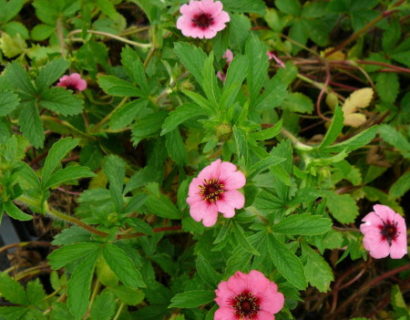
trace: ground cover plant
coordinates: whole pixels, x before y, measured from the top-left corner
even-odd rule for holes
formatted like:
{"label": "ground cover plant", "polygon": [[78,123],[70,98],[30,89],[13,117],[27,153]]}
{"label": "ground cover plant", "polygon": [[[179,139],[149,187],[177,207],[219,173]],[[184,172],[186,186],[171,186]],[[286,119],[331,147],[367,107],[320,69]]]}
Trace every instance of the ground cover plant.
{"label": "ground cover plant", "polygon": [[9,320],[93,320],[160,319],[180,320],[357,319],[410,319],[410,262],[407,252],[410,175],[410,81],[410,6],[407,1],[369,0],[93,0],[0,0],[0,211],[4,224],[11,219],[21,241],[9,242],[4,232],[0,252],[5,265],[0,275],[0,319]]}

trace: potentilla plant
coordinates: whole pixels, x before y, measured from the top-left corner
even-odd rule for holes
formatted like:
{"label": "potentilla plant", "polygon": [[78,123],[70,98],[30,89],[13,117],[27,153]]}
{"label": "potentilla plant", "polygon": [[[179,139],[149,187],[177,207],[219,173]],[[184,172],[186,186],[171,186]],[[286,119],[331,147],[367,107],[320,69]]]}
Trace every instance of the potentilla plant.
{"label": "potentilla plant", "polygon": [[359,1],[239,0],[143,1],[3,0],[2,4],[0,49],[3,68],[0,78],[0,215],[9,215],[18,231],[28,226],[33,237],[11,242],[1,234],[4,244],[0,252],[7,252],[7,265],[0,274],[0,320],[99,320],[158,319],[181,320],[404,319],[408,316],[408,231],[406,225],[410,185],[409,96],[407,89],[409,34],[405,27],[409,8],[405,1]]}

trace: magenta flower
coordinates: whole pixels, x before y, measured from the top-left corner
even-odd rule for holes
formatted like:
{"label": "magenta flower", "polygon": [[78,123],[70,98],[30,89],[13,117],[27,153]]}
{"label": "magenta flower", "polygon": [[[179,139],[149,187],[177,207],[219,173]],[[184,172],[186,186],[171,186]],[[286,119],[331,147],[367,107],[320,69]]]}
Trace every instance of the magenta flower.
{"label": "magenta flower", "polygon": [[364,246],[372,257],[377,259],[387,257],[389,254],[392,259],[401,259],[407,252],[407,235],[406,224],[404,218],[387,206],[378,204],[373,207],[374,211],[366,215],[361,221],[365,222],[360,225],[360,231],[364,234],[363,243]]}
{"label": "magenta flower", "polygon": [[73,90],[74,91],[84,91],[87,87],[87,82],[83,79],[82,79],[80,74],[76,73],[73,73],[69,75],[65,75],[58,80],[57,86],[62,87]]}
{"label": "magenta flower", "polygon": [[206,0],[195,1],[191,0],[188,4],[182,5],[180,9],[181,16],[177,19],[177,28],[181,31],[184,36],[196,38],[203,38],[210,39],[216,36],[217,32],[223,30],[226,26],[225,24],[231,20],[227,12],[223,11],[223,6],[220,1]]}
{"label": "magenta flower", "polygon": [[217,222],[218,212],[221,212],[225,218],[232,218],[235,214],[235,209],[239,209],[243,207],[245,202],[244,195],[237,190],[245,185],[246,179],[243,173],[237,170],[236,166],[229,162],[223,162],[218,159],[202,170],[198,175],[198,177],[194,178],[190,184],[187,201],[190,207],[190,214],[195,221],[201,221],[207,227],[213,226]]}
{"label": "magenta flower", "polygon": [[284,68],[286,67],[283,61],[277,57],[273,51],[267,51],[266,53],[268,57],[268,60],[273,60],[271,59],[275,60],[275,62],[280,66],[278,67]]}
{"label": "magenta flower", "polygon": [[284,295],[278,291],[277,285],[268,279],[260,272],[256,270],[252,270],[248,275],[238,271],[226,281],[219,283],[218,288],[215,290],[216,296],[215,300],[219,307],[214,316],[214,320],[275,320],[274,314],[278,313],[284,306]]}

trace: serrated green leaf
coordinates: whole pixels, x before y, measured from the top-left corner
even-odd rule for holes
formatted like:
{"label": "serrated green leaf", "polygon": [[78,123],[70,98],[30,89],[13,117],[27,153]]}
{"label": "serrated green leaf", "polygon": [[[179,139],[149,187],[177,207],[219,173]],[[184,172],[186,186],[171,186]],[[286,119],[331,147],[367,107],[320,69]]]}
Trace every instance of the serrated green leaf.
{"label": "serrated green leaf", "polygon": [[288,247],[271,235],[269,239],[268,245],[268,249],[272,262],[276,268],[279,273],[292,285],[298,289],[303,290],[307,287],[307,283],[305,278],[302,264],[300,260]]}
{"label": "serrated green leaf", "polygon": [[249,179],[261,172],[272,167],[277,165],[285,161],[287,159],[283,158],[280,158],[269,154],[266,158],[263,159],[256,162],[249,167],[248,173],[247,175]]}
{"label": "serrated green leaf", "polygon": [[400,86],[398,75],[395,73],[387,73],[381,72],[377,74],[376,83],[376,90],[382,101],[389,103],[394,103],[398,95]]}
{"label": "serrated green leaf", "polygon": [[178,165],[182,166],[183,165],[187,162],[187,154],[185,146],[181,135],[178,129],[176,129],[166,134],[165,139],[165,145],[168,152],[169,157]]}
{"label": "serrated green leaf", "polygon": [[121,60],[122,64],[127,72],[128,76],[138,85],[147,96],[149,95],[150,88],[146,77],[144,67],[137,52],[129,47],[125,47],[121,53]]}
{"label": "serrated green leaf", "polygon": [[9,306],[5,307],[0,307],[0,319],[5,320],[21,320],[26,313],[27,313],[29,309],[26,307],[20,307]]}
{"label": "serrated green leaf", "polygon": [[331,192],[325,192],[326,200],[326,205],[330,212],[334,217],[337,220],[342,223],[352,223],[356,218],[359,214],[359,210],[357,205],[354,199],[350,195],[346,194],[341,195]]}
{"label": "serrated green leaf", "polygon": [[249,150],[247,140],[247,134],[243,129],[238,127],[235,124],[233,127],[233,133],[236,145],[236,149],[237,153],[239,159],[244,158],[246,162],[248,159],[249,154]]}
{"label": "serrated green leaf", "polygon": [[23,104],[21,104],[19,118],[19,122],[20,128],[23,134],[30,142],[35,148],[40,148],[43,146],[45,137],[43,130],[43,126],[40,117],[38,109],[35,105],[34,101],[30,101]]}
{"label": "serrated green leaf", "polygon": [[172,201],[166,196],[162,194],[159,190],[158,184],[152,183],[147,186],[149,190],[149,195],[145,202],[144,206],[147,211],[152,214],[156,215],[160,217],[171,219],[181,219],[181,213],[176,207]]}
{"label": "serrated green leaf", "polygon": [[109,126],[112,130],[116,130],[123,129],[127,127],[134,121],[137,116],[139,112],[143,111],[146,107],[149,101],[146,100],[133,100],[120,108],[113,113],[111,117],[109,122]]}
{"label": "serrated green leaf", "polygon": [[115,204],[118,211],[120,211],[123,205],[123,187],[125,176],[125,163],[120,157],[113,155],[109,155],[106,159],[103,166],[104,171],[109,181],[109,187],[112,198]]}
{"label": "serrated green leaf", "polygon": [[325,147],[324,150],[337,153],[340,152],[350,152],[368,144],[375,136],[377,132],[378,128],[378,126],[372,126],[349,139],[344,141],[340,143]]}
{"label": "serrated green leaf", "polygon": [[48,38],[55,32],[55,28],[52,26],[44,24],[37,24],[31,31],[31,36],[32,40],[37,41],[42,41]]}
{"label": "serrated green leaf", "polygon": [[0,293],[2,297],[3,297],[12,303],[24,305],[28,303],[25,291],[22,285],[17,281],[13,279],[5,273],[1,273],[0,276]]}
{"label": "serrated green leaf", "polygon": [[0,92],[0,117],[3,117],[14,111],[19,104],[20,100],[18,96],[12,92],[8,91],[4,91]]}
{"label": "serrated green leaf", "polygon": [[80,227],[76,226],[72,226],[72,227],[64,229],[53,238],[52,244],[58,246],[69,245],[81,242],[85,242],[90,241],[91,237],[90,239],[91,234],[86,230]]}
{"label": "serrated green leaf", "polygon": [[181,124],[191,119],[202,116],[208,113],[203,109],[194,104],[185,104],[178,107],[173,111],[170,112],[167,117],[162,124],[162,128],[161,135],[163,135],[172,131],[176,128]]}
{"label": "serrated green leaf", "polygon": [[304,235],[306,236],[323,234],[331,230],[332,222],[329,218],[323,217],[318,215],[304,214],[297,214],[286,217],[277,224],[272,225],[272,231],[278,233],[290,235]]}
{"label": "serrated green leaf", "polygon": [[256,13],[262,15],[263,15],[264,11],[265,11],[266,7],[265,3],[261,0],[254,0],[250,1],[246,0],[222,0],[225,10],[229,11],[230,12],[249,12]]}
{"label": "serrated green leaf", "polygon": [[410,143],[408,139],[400,132],[390,125],[384,124],[385,125],[380,125],[378,128],[378,132],[381,138],[385,141],[393,146],[406,158],[410,158]]}
{"label": "serrated green leaf", "polygon": [[30,215],[25,213],[15,205],[12,201],[7,201],[9,202],[3,203],[3,208],[9,216],[13,218],[14,219],[21,221],[28,221],[33,219],[34,218]]}
{"label": "serrated green leaf", "polygon": [[44,182],[43,187],[46,189],[55,187],[63,184],[70,181],[74,181],[78,179],[85,178],[94,177],[95,175],[88,167],[82,166],[70,166],[62,169],[59,169],[53,173],[49,179]]}
{"label": "serrated green leaf", "polygon": [[88,305],[91,291],[91,284],[94,272],[95,266],[99,253],[95,251],[90,253],[86,256],[76,265],[74,270],[68,282],[67,289],[67,293],[68,297],[67,302],[68,307],[71,313],[76,320],[80,320],[87,310]]}
{"label": "serrated green leaf", "polygon": [[275,4],[278,9],[282,12],[287,14],[295,16],[299,16],[301,13],[301,9],[302,9],[301,5],[298,0],[275,0]]}
{"label": "serrated green leaf", "polygon": [[126,253],[126,252],[114,244],[109,243],[104,246],[103,251],[103,255],[105,260],[111,269],[124,284],[131,288],[146,287],[140,272],[133,261]]}
{"label": "serrated green leaf", "polygon": [[171,300],[171,303],[168,308],[196,308],[202,305],[210,303],[215,297],[214,291],[210,290],[192,290],[176,294]]}
{"label": "serrated green leaf", "polygon": [[46,182],[51,176],[54,171],[61,166],[61,162],[68,153],[78,145],[79,141],[78,139],[74,139],[70,137],[66,137],[57,141],[57,142],[53,144],[49,150],[42,169],[42,176],[43,182]]}
{"label": "serrated green leaf", "polygon": [[205,61],[207,57],[204,51],[200,48],[188,43],[184,42],[177,42],[175,45],[174,50],[179,60],[185,67],[194,77],[199,84],[202,84],[203,76],[202,72]]}
{"label": "serrated green leaf", "polygon": [[41,95],[40,106],[49,110],[65,116],[78,114],[82,112],[84,105],[83,100],[66,89],[59,87],[55,87],[45,90]]}
{"label": "serrated green leaf", "polygon": [[32,96],[35,94],[35,90],[30,78],[27,72],[21,65],[21,64],[15,61],[9,64],[6,68],[4,72],[5,78],[8,83],[17,91],[27,96]]}
{"label": "serrated green leaf", "polygon": [[132,128],[132,141],[136,146],[141,140],[152,136],[158,134],[160,130],[167,115],[167,112],[163,111],[152,113],[147,115],[141,119],[138,120]]}
{"label": "serrated green leaf", "polygon": [[83,258],[91,254],[100,250],[100,246],[98,243],[90,242],[81,242],[83,243],[78,243],[70,245],[67,245],[55,250],[48,256],[48,260],[51,267],[55,270],[62,268],[68,264]]}
{"label": "serrated green leaf", "polygon": [[282,104],[282,107],[287,110],[294,112],[307,113],[309,114],[313,112],[314,106],[312,100],[308,97],[301,93],[298,92],[294,93],[289,93]]}
{"label": "serrated green leaf", "polygon": [[338,135],[342,132],[344,119],[343,112],[341,108],[337,106],[336,106],[332,120],[331,124],[328,130],[327,131],[325,136],[319,146],[319,149],[327,146],[331,144],[337,139]]}
{"label": "serrated green leaf", "polygon": [[257,132],[251,133],[251,138],[252,138],[259,141],[263,141],[268,140],[273,138],[279,134],[281,130],[283,122],[281,118],[276,124],[271,127],[267,129],[261,130]]}
{"label": "serrated green leaf", "polygon": [[141,90],[131,83],[125,80],[119,78],[115,76],[107,75],[100,75],[97,79],[98,84],[102,88],[105,93],[115,96],[124,97],[138,97],[142,96]]}
{"label": "serrated green leaf", "polygon": [[126,304],[131,306],[135,306],[139,304],[143,301],[145,296],[143,291],[139,289],[133,289],[123,286],[119,286],[115,287],[110,287],[109,290],[114,293],[117,298],[122,302]]}
{"label": "serrated green leaf", "polygon": [[41,69],[38,76],[35,81],[37,86],[40,90],[47,88],[62,76],[69,66],[69,62],[61,58],[52,60],[43,67]]}
{"label": "serrated green leaf", "polygon": [[216,287],[221,278],[221,275],[217,273],[210,263],[209,262],[205,257],[199,254],[197,257],[196,262],[196,268],[199,276],[208,286],[212,288]]}
{"label": "serrated green leaf", "polygon": [[321,292],[326,292],[329,290],[330,284],[334,279],[334,276],[331,268],[324,258],[319,254],[307,245],[303,245],[303,255],[306,260],[306,263],[304,267],[304,272],[306,279],[311,285],[315,287]]}
{"label": "serrated green leaf", "polygon": [[223,88],[221,99],[221,104],[225,109],[229,109],[234,102],[237,96],[240,91],[242,83],[247,75],[243,70],[247,70],[248,66],[248,61],[247,57],[243,56],[236,56],[233,60],[229,66]]}
{"label": "serrated green leaf", "polygon": [[42,285],[39,280],[40,279],[35,279],[35,280],[28,282],[26,290],[27,298],[30,304],[34,306],[38,306],[42,301],[42,300],[46,298],[46,293]]}
{"label": "serrated green leaf", "polygon": [[390,188],[389,192],[389,196],[396,198],[403,196],[409,189],[410,191],[410,172],[406,172],[397,180],[394,183]]}
{"label": "serrated green leaf", "polygon": [[114,296],[111,292],[107,291],[104,291],[104,292],[97,296],[92,306],[90,314],[91,314],[91,319],[94,320],[110,320],[114,314],[116,305],[115,301]]}
{"label": "serrated green leaf", "polygon": [[243,229],[238,223],[234,222],[233,223],[233,229],[235,237],[239,244],[243,249],[243,250],[247,251],[252,254],[258,256],[260,255],[259,251],[255,249],[255,248],[251,243],[245,233]]}

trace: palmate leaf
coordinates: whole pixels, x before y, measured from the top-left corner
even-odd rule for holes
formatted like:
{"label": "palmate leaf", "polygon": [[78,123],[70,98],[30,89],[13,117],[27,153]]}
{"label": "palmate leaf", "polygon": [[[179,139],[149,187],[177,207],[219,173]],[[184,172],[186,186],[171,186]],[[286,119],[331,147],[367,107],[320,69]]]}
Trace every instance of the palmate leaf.
{"label": "palmate leaf", "polygon": [[20,128],[23,134],[30,142],[35,148],[39,148],[43,147],[45,136],[43,130],[43,126],[40,117],[39,112],[35,104],[34,100],[21,104],[20,108],[19,121]]}
{"label": "palmate leaf", "polygon": [[55,187],[63,184],[70,181],[76,180],[81,178],[85,178],[94,177],[95,175],[88,167],[82,166],[70,166],[56,171],[52,175],[48,180],[44,182],[43,186],[45,189]]}
{"label": "palmate leaf", "polygon": [[0,92],[0,117],[6,116],[7,115],[16,109],[16,108],[19,104],[20,100],[18,96],[12,92],[8,91],[4,91]]}
{"label": "palmate leaf", "polygon": [[5,73],[5,78],[8,84],[15,90],[19,93],[25,96],[31,96],[35,95],[36,91],[26,70],[22,67],[20,63],[16,62],[13,62],[6,66]]}
{"label": "palmate leaf", "polygon": [[332,223],[330,219],[319,215],[303,214],[298,214],[296,215],[292,215],[285,218],[278,223],[272,226],[272,231],[278,233],[289,235],[306,235],[306,236],[323,234],[331,230]]}
{"label": "palmate leaf", "polygon": [[184,42],[179,42],[175,44],[174,51],[181,62],[185,67],[194,77],[199,84],[201,84],[203,79],[203,75],[202,71],[207,57],[205,53],[202,49],[195,46],[191,44]]}
{"label": "palmate leaf", "polygon": [[99,85],[106,93],[114,96],[125,97],[141,97],[142,95],[141,90],[131,83],[127,81],[111,75],[101,75],[96,79]]}
{"label": "palmate leaf", "polygon": [[66,71],[69,66],[69,62],[61,58],[55,59],[48,63],[41,69],[37,78],[35,81],[38,89],[42,90],[48,87],[56,81]]}
{"label": "palmate leaf", "polygon": [[176,295],[171,299],[171,303],[168,308],[196,308],[202,305],[212,302],[215,297],[214,291],[210,290],[191,290],[193,291],[188,291],[180,293]]}
{"label": "palmate leaf", "polygon": [[109,187],[111,194],[113,200],[115,204],[118,211],[122,209],[123,203],[123,187],[125,176],[125,162],[120,158],[114,155],[111,155],[106,158],[103,168],[109,182]]}

